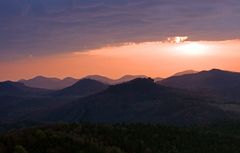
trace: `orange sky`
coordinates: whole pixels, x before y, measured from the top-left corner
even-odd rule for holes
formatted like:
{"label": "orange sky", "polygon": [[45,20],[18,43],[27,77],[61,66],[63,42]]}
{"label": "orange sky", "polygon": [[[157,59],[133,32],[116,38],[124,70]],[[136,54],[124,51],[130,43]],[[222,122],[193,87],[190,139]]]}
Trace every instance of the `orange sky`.
{"label": "orange sky", "polygon": [[152,77],[166,77],[180,71],[191,69],[200,71],[201,70],[206,70],[216,68],[234,71],[240,71],[240,40],[214,41],[202,41],[194,42],[188,41],[182,42],[172,41],[160,42],[148,42],[136,44],[126,44],[119,46],[110,46],[85,52],[75,51],[64,54],[45,57],[34,57],[30,56],[23,59],[11,62],[0,62],[0,80],[17,80],[23,78],[31,78],[38,75],[51,76],[62,78],[69,76],[77,78],[92,74],[97,74],[107,76],[113,78],[117,78],[126,74],[143,74]]}

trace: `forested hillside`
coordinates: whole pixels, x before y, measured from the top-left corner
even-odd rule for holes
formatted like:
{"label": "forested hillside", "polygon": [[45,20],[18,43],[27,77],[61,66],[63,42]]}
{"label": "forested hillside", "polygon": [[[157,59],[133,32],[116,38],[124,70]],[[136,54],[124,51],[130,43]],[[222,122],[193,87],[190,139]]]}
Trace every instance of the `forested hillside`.
{"label": "forested hillside", "polygon": [[233,126],[229,125],[225,126],[208,128],[204,127],[186,128],[168,127],[157,125],[131,124],[127,125],[119,124],[112,125],[86,124],[57,124],[41,127],[37,127],[13,131],[6,133],[0,137],[0,152],[3,153],[240,153],[240,140],[239,135],[227,132],[230,126],[233,129],[240,126]]}

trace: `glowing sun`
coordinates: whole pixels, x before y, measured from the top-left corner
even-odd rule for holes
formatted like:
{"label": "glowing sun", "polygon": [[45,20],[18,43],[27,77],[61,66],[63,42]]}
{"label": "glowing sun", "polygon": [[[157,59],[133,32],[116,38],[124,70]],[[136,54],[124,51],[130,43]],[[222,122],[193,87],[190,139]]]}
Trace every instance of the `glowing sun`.
{"label": "glowing sun", "polygon": [[200,43],[194,42],[184,42],[186,43],[178,44],[176,47],[176,49],[180,54],[192,56],[202,55],[206,55],[208,52],[208,46]]}

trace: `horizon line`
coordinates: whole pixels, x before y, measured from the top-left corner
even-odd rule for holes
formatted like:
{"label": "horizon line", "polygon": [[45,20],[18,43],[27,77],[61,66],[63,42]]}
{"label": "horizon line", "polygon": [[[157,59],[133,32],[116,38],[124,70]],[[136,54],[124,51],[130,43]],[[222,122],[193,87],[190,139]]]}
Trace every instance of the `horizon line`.
{"label": "horizon line", "polygon": [[78,80],[79,80],[92,76],[97,76],[104,77],[108,79],[114,80],[118,80],[126,76],[145,76],[146,78],[150,78],[154,79],[159,78],[163,79],[171,77],[179,73],[185,72],[188,71],[196,71],[194,72],[199,73],[205,71],[218,70],[227,72],[240,73],[239,71],[235,71],[222,69],[218,68],[212,68],[210,69],[204,69],[199,71],[192,69],[188,69],[180,71],[177,72],[170,75],[166,77],[156,76],[149,76],[145,74],[129,74],[121,75],[118,77],[113,78],[106,75],[98,74],[90,74],[79,77],[79,78],[71,76],[60,77],[52,76],[43,75],[39,74],[29,78],[22,78],[14,80],[9,79],[5,80],[0,80],[0,82],[10,81],[14,82],[18,82],[22,80],[30,80],[39,77],[43,77],[49,79],[56,79],[63,80],[67,78],[72,78]]}

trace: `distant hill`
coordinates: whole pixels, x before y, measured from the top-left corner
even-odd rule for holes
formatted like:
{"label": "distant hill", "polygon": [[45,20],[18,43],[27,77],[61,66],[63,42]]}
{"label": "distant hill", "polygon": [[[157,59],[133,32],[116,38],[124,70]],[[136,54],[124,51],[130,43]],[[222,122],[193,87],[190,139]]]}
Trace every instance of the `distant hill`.
{"label": "distant hill", "polygon": [[229,98],[233,100],[237,100],[240,99],[240,73],[233,72],[220,70],[216,69],[213,69],[209,71],[202,71],[198,73],[179,76],[174,76],[163,80],[159,82],[160,84],[171,87],[182,89],[186,89],[192,91],[200,92],[200,93],[212,95],[221,97],[225,97]]}
{"label": "distant hill", "polygon": [[31,87],[47,89],[57,90],[58,89],[62,89],[72,85],[78,81],[79,80],[69,77],[68,77],[62,80],[57,78],[49,78],[42,76],[37,76],[37,77],[27,80],[19,80],[19,82],[23,83],[27,86]]}
{"label": "distant hill", "polygon": [[25,86],[24,84],[19,82],[6,81],[4,82],[0,82],[0,96],[22,96],[20,97],[27,96],[33,96],[38,95],[45,94],[50,92],[50,90],[48,90],[37,88],[33,88]]}
{"label": "distant hill", "polygon": [[96,80],[106,84],[113,85],[122,83],[127,82],[133,80],[137,78],[147,78],[147,76],[143,75],[126,75],[118,79],[111,79],[103,76],[97,75],[91,75],[84,78],[86,78]]}
{"label": "distant hill", "polygon": [[115,84],[118,84],[126,82],[131,81],[135,79],[142,78],[149,78],[147,76],[143,75],[126,75],[122,77],[116,80],[115,79]]}
{"label": "distant hill", "polygon": [[97,93],[104,90],[109,86],[101,82],[95,80],[89,79],[82,79],[80,80],[71,86],[63,89],[56,92],[55,95],[60,96],[77,96],[82,97]]}
{"label": "distant hill", "polygon": [[104,76],[98,75],[90,75],[83,78],[84,79],[90,79],[95,80],[101,82],[105,84],[110,84],[108,85],[114,84],[114,82],[115,80],[109,78]]}
{"label": "distant hill", "polygon": [[157,84],[151,79],[136,79],[129,82],[111,86],[106,90],[94,95],[82,98],[74,102],[69,103],[61,108],[48,113],[50,114],[45,114],[45,120],[56,121],[62,121],[73,122],[77,121],[104,122],[133,122],[156,123],[165,123],[186,125],[187,124],[195,124],[214,122],[229,117],[224,111],[219,108],[214,106],[214,102],[210,99],[201,97],[196,95],[185,92],[185,91],[162,86]]}
{"label": "distant hill", "polygon": [[[38,76],[28,80],[23,79],[18,81],[19,82],[23,83],[27,86],[36,88],[49,89],[54,90],[58,90],[71,86],[80,80],[70,77],[65,78],[61,80],[62,79],[54,78],[50,78],[42,76]],[[130,81],[137,78],[147,78],[147,76],[143,75],[126,75],[118,79],[111,79],[107,77],[99,75],[90,75],[83,78],[81,79],[90,79],[95,80],[101,82],[105,84],[113,85],[118,84],[125,82]],[[157,81],[161,80],[161,78],[156,78],[156,82]]]}
{"label": "distant hill", "polygon": [[[29,121],[52,122],[60,122],[58,121],[73,122],[79,121],[88,122],[103,122],[116,123],[123,122],[130,123],[134,122],[151,123],[159,123],[180,125],[199,124],[205,124],[219,121],[230,120],[240,120],[240,111],[239,94],[240,80],[239,73],[214,69],[209,71],[204,71],[197,73],[171,77],[163,80],[156,83],[152,78],[139,78],[114,85],[108,85],[92,79],[82,79],[71,86],[60,90],[55,91],[29,87],[19,82],[11,82],[9,81],[0,83],[0,121],[5,122]],[[227,98],[216,98],[214,97],[229,97]]]}
{"label": "distant hill", "polygon": [[198,73],[198,71],[192,70],[188,70],[180,72],[179,72],[173,75],[174,76],[180,76],[188,74],[193,74]]}

